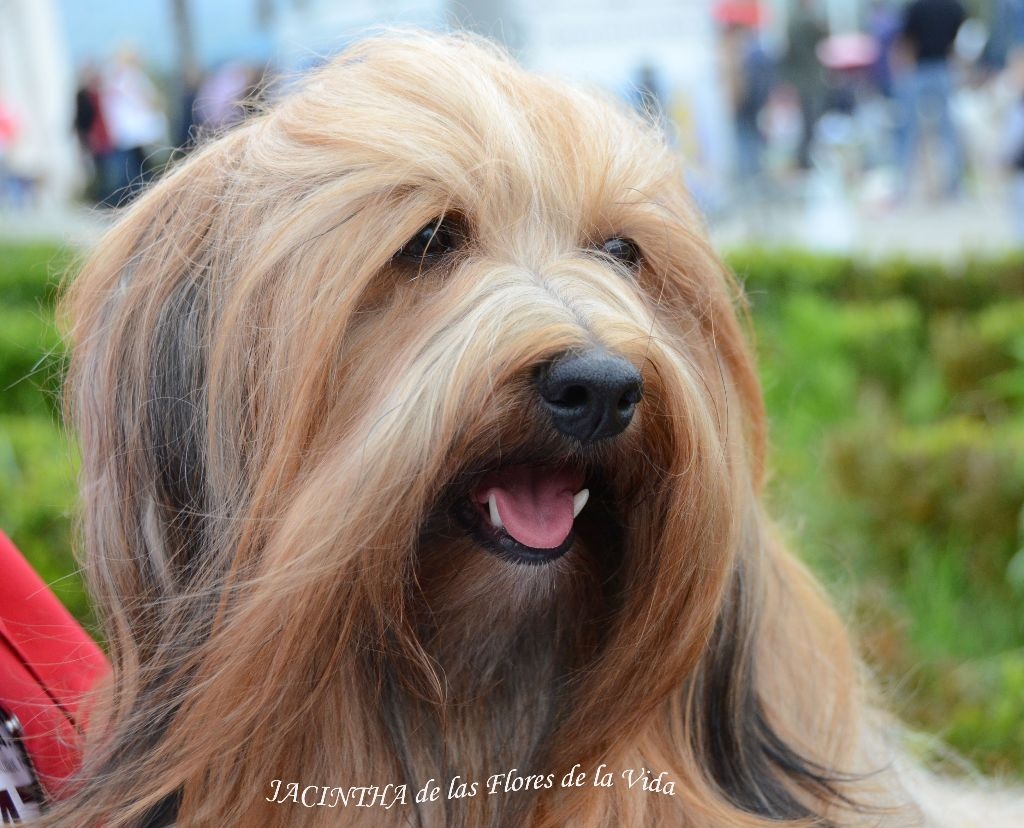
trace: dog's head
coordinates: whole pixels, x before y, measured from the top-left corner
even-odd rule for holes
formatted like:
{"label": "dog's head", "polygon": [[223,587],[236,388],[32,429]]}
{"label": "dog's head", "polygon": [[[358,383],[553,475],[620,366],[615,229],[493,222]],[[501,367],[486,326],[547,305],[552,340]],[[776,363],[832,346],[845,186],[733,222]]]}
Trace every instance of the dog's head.
{"label": "dog's head", "polygon": [[[210,799],[209,779],[228,746],[238,746],[221,800],[250,797],[256,781],[325,769],[414,784],[447,772],[487,775],[516,762],[554,768],[609,755],[650,727],[652,714],[684,692],[714,637],[757,528],[762,416],[757,385],[735,311],[737,291],[712,251],[685,194],[680,167],[655,128],[609,101],[527,74],[493,48],[464,38],[396,37],[366,42],[318,71],[281,103],[196,153],[140,199],[99,248],[67,300],[74,346],[69,401],[82,440],[86,555],[98,604],[107,617],[119,678],[108,746],[163,770],[165,782],[133,797],[135,811],[180,785],[194,808]],[[744,653],[743,628],[730,646]]]}

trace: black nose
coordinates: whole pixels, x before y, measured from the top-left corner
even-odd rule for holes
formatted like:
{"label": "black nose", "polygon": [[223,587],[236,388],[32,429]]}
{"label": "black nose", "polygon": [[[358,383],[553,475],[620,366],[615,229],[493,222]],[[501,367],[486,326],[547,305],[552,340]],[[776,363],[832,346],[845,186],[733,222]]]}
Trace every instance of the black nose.
{"label": "black nose", "polygon": [[568,436],[586,443],[617,436],[629,425],[641,396],[641,375],[627,360],[604,351],[595,349],[582,352],[568,352],[544,367],[537,376],[538,389],[544,405],[550,412],[555,429]]}

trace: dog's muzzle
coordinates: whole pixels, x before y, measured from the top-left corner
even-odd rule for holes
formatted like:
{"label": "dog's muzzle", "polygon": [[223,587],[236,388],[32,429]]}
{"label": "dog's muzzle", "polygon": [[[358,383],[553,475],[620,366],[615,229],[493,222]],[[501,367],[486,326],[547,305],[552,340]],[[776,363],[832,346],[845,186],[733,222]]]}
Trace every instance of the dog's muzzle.
{"label": "dog's muzzle", "polygon": [[[487,463],[479,476],[474,476],[455,508],[456,515],[483,548],[512,563],[536,565],[550,563],[568,552],[573,547],[575,522],[591,497],[590,485],[598,484],[597,501],[607,509],[607,501],[600,493],[602,478],[599,469],[587,466],[580,458],[555,454],[526,457],[510,463]],[[630,425],[642,392],[641,375],[627,360],[604,350],[568,351],[540,367],[534,375],[535,389],[555,431],[575,442],[577,455],[580,447],[617,437]]]}
{"label": "dog's muzzle", "polygon": [[623,432],[631,421],[642,394],[641,376],[635,367],[623,358],[598,349],[582,352],[567,352],[540,369],[536,378],[537,388],[544,405],[550,414],[554,426],[560,433],[584,443],[591,443],[616,436]]}

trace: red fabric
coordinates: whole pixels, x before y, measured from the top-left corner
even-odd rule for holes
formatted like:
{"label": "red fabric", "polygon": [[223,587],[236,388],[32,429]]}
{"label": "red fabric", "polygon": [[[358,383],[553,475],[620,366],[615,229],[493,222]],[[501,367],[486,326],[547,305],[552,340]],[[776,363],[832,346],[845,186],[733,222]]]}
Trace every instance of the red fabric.
{"label": "red fabric", "polygon": [[19,131],[19,124],[13,112],[7,108],[0,101],[0,150],[10,145],[17,136]]}
{"label": "red fabric", "polygon": [[105,121],[100,94],[93,88],[87,91],[93,108],[94,116],[87,135],[88,148],[92,154],[97,156],[110,152],[113,147]]}
{"label": "red fabric", "polygon": [[102,652],[43,582],[6,536],[0,531],[0,707],[17,716],[25,733],[24,744],[46,794],[54,796],[78,765],[80,732],[79,705],[84,694],[110,670]]}

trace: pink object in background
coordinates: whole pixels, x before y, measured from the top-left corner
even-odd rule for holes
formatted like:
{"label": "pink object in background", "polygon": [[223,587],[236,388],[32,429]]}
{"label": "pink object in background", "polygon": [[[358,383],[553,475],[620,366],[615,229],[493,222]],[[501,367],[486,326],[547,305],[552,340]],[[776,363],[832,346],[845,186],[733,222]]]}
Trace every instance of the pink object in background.
{"label": "pink object in background", "polygon": [[875,63],[879,55],[879,44],[873,36],[857,33],[851,33],[831,36],[821,41],[816,48],[816,53],[822,65],[829,69],[840,70],[867,68]]}

